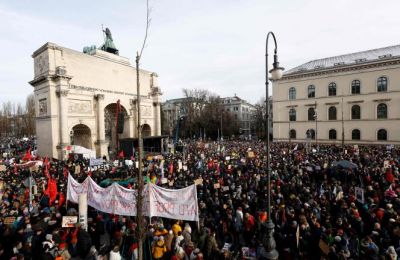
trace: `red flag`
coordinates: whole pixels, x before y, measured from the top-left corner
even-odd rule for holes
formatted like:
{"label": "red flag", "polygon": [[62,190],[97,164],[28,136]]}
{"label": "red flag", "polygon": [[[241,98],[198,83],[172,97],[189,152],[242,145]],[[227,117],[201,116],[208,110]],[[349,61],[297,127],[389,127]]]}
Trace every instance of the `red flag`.
{"label": "red flag", "polygon": [[53,178],[49,178],[48,180],[48,184],[47,189],[45,193],[48,194],[50,199],[49,203],[50,207],[56,199],[57,193],[58,193],[56,180]]}
{"label": "red flag", "polygon": [[64,167],[64,171],[63,172],[64,178],[67,178],[68,176],[69,171],[68,171],[67,167]]}
{"label": "red flag", "polygon": [[46,156],[43,162],[44,167],[45,166],[49,166],[49,161],[47,156]]}
{"label": "red flag", "polygon": [[170,162],[169,167],[169,174],[173,174],[174,167],[172,162],[171,164]]}
{"label": "red flag", "polygon": [[118,157],[123,158],[125,157],[123,149],[118,155]]}
{"label": "red flag", "polygon": [[23,158],[21,159],[24,161],[28,161],[32,160],[31,149],[30,147],[26,152]]}
{"label": "red flag", "polygon": [[65,197],[63,193],[61,191],[59,194],[58,207],[64,206],[63,205],[65,201]]}

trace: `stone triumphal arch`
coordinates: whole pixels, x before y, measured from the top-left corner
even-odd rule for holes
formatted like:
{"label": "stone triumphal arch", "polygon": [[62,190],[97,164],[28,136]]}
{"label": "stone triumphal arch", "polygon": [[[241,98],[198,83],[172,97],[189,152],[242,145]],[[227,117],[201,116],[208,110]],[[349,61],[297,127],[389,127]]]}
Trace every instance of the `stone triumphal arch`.
{"label": "stone triumphal arch", "polygon": [[[60,159],[65,158],[71,145],[81,146],[96,152],[96,156],[108,155],[108,151],[115,149],[117,138],[137,137],[137,118],[136,71],[127,58],[119,56],[117,52],[112,53],[94,48],[84,53],[66,48],[52,43],[47,43],[33,53],[34,63],[34,78],[30,83],[34,88],[36,104],[36,121],[38,152],[39,156],[47,156]],[[141,119],[142,131],[148,136],[157,136],[161,134],[160,115],[160,108],[161,94],[156,73],[140,70],[141,102],[142,115]],[[116,125],[116,112],[118,99],[120,106],[120,115],[124,117],[122,133],[117,133]]]}

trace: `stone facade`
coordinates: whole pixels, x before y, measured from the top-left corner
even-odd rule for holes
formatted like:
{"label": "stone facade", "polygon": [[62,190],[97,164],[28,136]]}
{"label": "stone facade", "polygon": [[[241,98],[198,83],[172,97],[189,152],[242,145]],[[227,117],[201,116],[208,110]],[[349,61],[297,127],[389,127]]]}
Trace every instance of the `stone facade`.
{"label": "stone facade", "polygon": [[275,141],[304,141],[330,143],[338,143],[355,144],[400,144],[400,84],[400,45],[312,61],[297,67],[285,73],[282,79],[273,82],[273,117],[274,121],[273,136]]}
{"label": "stone facade", "polygon": [[[97,156],[107,155],[109,146],[115,142],[116,130],[113,126],[112,116],[115,112],[117,100],[120,100],[121,107],[124,114],[124,126],[122,134],[118,134],[118,138],[137,137],[136,86],[136,71],[127,58],[99,50],[95,50],[89,54],[84,53],[59,46],[53,43],[47,43],[33,53],[34,65],[34,78],[30,83],[34,88],[36,104],[36,121],[38,152],[39,156],[47,156],[60,159],[66,156],[65,148],[71,144],[80,145],[96,151]],[[160,112],[161,94],[158,84],[158,77],[156,73],[140,70],[142,120],[141,125],[155,137],[161,134]],[[111,121],[106,124],[107,120]]]}

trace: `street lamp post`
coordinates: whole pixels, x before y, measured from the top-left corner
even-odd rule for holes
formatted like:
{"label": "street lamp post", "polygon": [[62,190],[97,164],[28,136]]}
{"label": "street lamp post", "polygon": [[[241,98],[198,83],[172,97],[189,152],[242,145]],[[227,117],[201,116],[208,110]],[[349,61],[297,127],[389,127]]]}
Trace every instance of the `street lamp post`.
{"label": "street lamp post", "polygon": [[[279,255],[276,249],[276,243],[273,235],[274,231],[274,224],[271,218],[271,192],[270,177],[271,173],[270,164],[270,147],[269,120],[270,120],[269,113],[269,73],[271,73],[272,80],[277,80],[281,78],[283,73],[283,68],[279,66],[277,51],[277,44],[275,36],[273,32],[268,32],[266,39],[266,53],[265,57],[266,65],[266,83],[265,81],[266,89],[266,141],[267,163],[267,193],[268,191],[267,212],[268,216],[266,226],[266,233],[263,241],[263,245],[265,250],[263,257],[266,259],[277,259]],[[272,70],[268,71],[268,42],[270,35],[273,38],[275,47],[274,52],[274,59],[273,66]]]}
{"label": "street lamp post", "polygon": [[315,124],[316,128],[315,133],[315,147],[316,145],[315,149],[318,150],[318,122],[317,107],[317,103],[315,100],[315,111],[314,109]]}

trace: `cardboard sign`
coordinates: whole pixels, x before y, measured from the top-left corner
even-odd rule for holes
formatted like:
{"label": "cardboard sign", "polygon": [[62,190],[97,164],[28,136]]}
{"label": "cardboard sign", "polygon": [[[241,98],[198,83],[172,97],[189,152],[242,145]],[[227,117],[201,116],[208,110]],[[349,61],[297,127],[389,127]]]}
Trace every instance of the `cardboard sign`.
{"label": "cardboard sign", "polygon": [[17,217],[6,217],[4,220],[4,224],[7,225],[11,225],[15,222],[16,218]]}
{"label": "cardboard sign", "polygon": [[250,158],[254,158],[255,156],[254,152],[252,151],[248,151],[247,157]]}
{"label": "cardboard sign", "polygon": [[78,217],[76,216],[63,216],[62,219],[62,227],[75,227],[75,225],[78,221]]}
{"label": "cardboard sign", "polygon": [[79,174],[81,171],[80,165],[77,165],[75,168],[75,174]]}
{"label": "cardboard sign", "polygon": [[202,185],[203,183],[203,179],[201,178],[197,179],[194,181],[195,186],[196,185]]}
{"label": "cardboard sign", "polygon": [[384,166],[382,166],[386,169],[390,167],[390,162],[387,160],[384,161]]}
{"label": "cardboard sign", "polygon": [[329,247],[327,243],[321,239],[320,239],[319,243],[319,247],[324,254],[327,255],[329,254]]}

